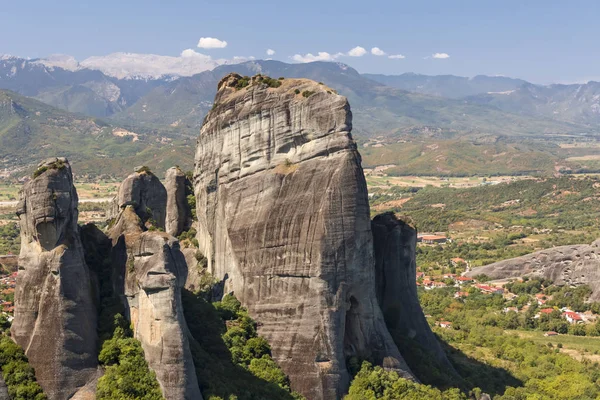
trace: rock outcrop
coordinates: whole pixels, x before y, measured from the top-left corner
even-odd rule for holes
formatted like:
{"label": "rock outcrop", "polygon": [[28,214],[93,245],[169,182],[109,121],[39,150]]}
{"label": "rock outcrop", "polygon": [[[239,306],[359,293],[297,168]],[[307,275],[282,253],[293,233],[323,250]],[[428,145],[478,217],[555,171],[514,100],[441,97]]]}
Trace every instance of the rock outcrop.
{"label": "rock outcrop", "polygon": [[208,259],[210,269],[217,278],[225,280],[225,290],[233,292],[259,323],[259,333],[269,340],[275,360],[290,377],[293,388],[312,400],[341,398],[350,383],[345,361],[350,357],[368,358],[381,365],[398,370],[403,376],[413,377],[388,332],[375,294],[375,267],[367,191],[359,154],[351,135],[351,112],[347,100],[325,86],[309,80],[285,79],[278,84],[259,76],[247,82],[235,73],[221,80],[213,109],[205,120],[198,141],[194,181],[198,216],[198,238],[200,249]]}
{"label": "rock outcrop", "polygon": [[191,400],[202,399],[188,341],[189,334],[182,307],[181,292],[187,277],[187,265],[177,239],[164,232],[146,230],[133,204],[122,209],[109,233],[113,243],[113,263],[120,272],[115,275],[123,277],[116,286],[121,287],[128,316],[133,325],[135,338],[139,339],[150,367],[155,372],[162,391],[166,400]]}
{"label": "rock outcrop", "polygon": [[158,178],[146,167],[135,167],[136,171],[125,179],[120,186],[118,193],[113,202],[113,205],[110,211],[110,217],[116,217],[120,211],[129,205],[133,206],[136,212],[140,217],[144,223],[150,220],[155,227],[165,229],[166,212],[167,202],[167,192],[165,188]]}
{"label": "rock outcrop", "polygon": [[411,225],[397,218],[392,212],[376,216],[372,222],[372,228],[374,244],[377,297],[387,325],[392,332],[402,337],[413,340],[436,359],[438,365],[450,372],[454,370],[439,342],[431,330],[418,301],[416,282],[416,254],[417,232]]}
{"label": "rock outcrop", "polygon": [[165,177],[165,186],[167,193],[166,218],[166,232],[173,236],[177,237],[183,232],[189,229],[192,223],[192,216],[187,202],[186,187],[190,184],[184,172],[179,167],[173,167],[167,170]]}
{"label": "rock outcrop", "polygon": [[600,301],[600,239],[589,245],[574,245],[560,246],[536,252],[531,254],[502,261],[476,268],[465,274],[472,278],[483,273],[493,279],[503,279],[527,276],[532,277],[539,277],[551,280],[557,285],[589,285],[592,289],[591,301]]}
{"label": "rock outcrop", "polygon": [[50,399],[68,399],[97,376],[96,293],[85,261],[77,223],[78,213],[78,196],[74,187],[70,165],[65,158],[56,158],[41,162],[34,176],[22,189],[17,211],[20,220],[21,236],[21,248],[15,296],[15,317],[11,329],[12,336],[17,343],[24,348],[31,364],[35,368],[37,379]]}

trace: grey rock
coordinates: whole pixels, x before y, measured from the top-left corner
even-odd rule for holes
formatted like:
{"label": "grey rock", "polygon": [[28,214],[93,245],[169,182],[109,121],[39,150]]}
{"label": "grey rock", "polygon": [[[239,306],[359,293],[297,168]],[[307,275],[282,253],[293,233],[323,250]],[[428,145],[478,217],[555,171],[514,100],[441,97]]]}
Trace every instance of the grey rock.
{"label": "grey rock", "polygon": [[483,273],[493,279],[502,279],[524,277],[539,277],[553,281],[557,286],[568,285],[572,286],[589,285],[592,289],[591,301],[600,301],[600,239],[590,244],[560,246],[536,252],[523,256],[501,261],[473,269],[464,275],[474,277]]}
{"label": "grey rock", "polygon": [[376,274],[377,296],[380,305],[388,328],[393,335],[413,340],[424,350],[434,357],[438,365],[447,371],[455,372],[440,344],[430,328],[419,303],[416,284],[416,254],[417,232],[411,225],[397,218],[394,213],[390,212],[376,216],[372,222],[372,227],[376,264],[375,268]]}
{"label": "grey rock", "polygon": [[145,171],[140,167],[137,170],[142,172],[135,172],[127,177],[121,184],[117,195],[113,201],[113,204],[109,214],[113,218],[117,216],[121,209],[128,205],[132,205],[144,223],[148,220],[153,219],[155,227],[165,229],[167,198],[167,191],[161,182],[153,173]]}
{"label": "grey rock", "polygon": [[[278,89],[255,82],[248,88],[235,90],[239,75],[231,74],[220,81],[214,108],[206,118],[198,140],[194,182],[197,205],[199,249],[207,256],[210,270],[217,278],[226,280],[225,292],[233,292],[259,323],[259,333],[270,342],[274,358],[291,380],[292,388],[310,399],[339,399],[350,385],[345,359],[352,356],[369,358],[410,378],[414,377],[388,333],[376,298],[373,248],[367,191],[359,154],[351,135],[351,113],[348,101],[325,86],[309,80],[285,79]],[[303,91],[314,92],[309,97],[302,96]]]}
{"label": "grey rock", "polygon": [[97,346],[95,292],[88,267],[85,262],[77,224],[78,210],[78,196],[73,184],[71,169],[67,160],[54,158],[45,161],[39,165],[39,175],[27,183],[21,190],[17,213],[20,219],[21,237],[21,248],[15,296],[15,316],[11,329],[12,336],[17,343],[24,348],[31,364],[35,368],[37,380],[51,400],[67,399],[97,376]]}
{"label": "grey rock", "polygon": [[136,214],[133,206],[126,206],[117,217],[114,225],[109,233],[114,245],[113,259],[117,267],[122,271],[125,300],[128,316],[133,325],[135,337],[140,340],[150,368],[156,372],[157,379],[166,400],[191,400],[202,399],[190,350],[188,338],[189,334],[182,307],[181,292],[187,278],[187,265],[177,239],[167,233],[155,231],[145,231],[140,217]]}
{"label": "grey rock", "polygon": [[10,398],[6,384],[2,376],[0,374],[0,400],[11,400]]}
{"label": "grey rock", "polygon": [[189,229],[192,223],[192,216],[187,202],[186,193],[186,187],[190,184],[184,172],[177,167],[173,167],[167,170],[165,177],[165,186],[167,193],[166,220],[166,232],[173,236],[177,237],[183,232]]}

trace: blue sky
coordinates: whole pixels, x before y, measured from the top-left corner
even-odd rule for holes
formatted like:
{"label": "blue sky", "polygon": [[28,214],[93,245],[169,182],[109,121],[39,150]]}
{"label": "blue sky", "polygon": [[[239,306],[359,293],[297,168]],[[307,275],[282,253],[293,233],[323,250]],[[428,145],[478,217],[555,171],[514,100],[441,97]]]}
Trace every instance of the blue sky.
{"label": "blue sky", "polygon": [[[265,53],[268,48],[276,51],[272,58],[292,63],[292,56],[326,52],[339,61],[347,63],[362,72],[394,74],[409,72],[471,76],[481,74],[519,77],[538,83],[581,81],[600,78],[600,23],[600,1],[521,0],[435,1],[338,1],[318,0],[245,2],[229,0],[207,2],[201,1],[107,0],[100,1],[48,0],[4,1],[0,10],[0,53],[36,58],[55,53],[70,54],[81,60],[93,55],[104,55],[115,52],[148,53],[177,56],[185,49],[192,49],[217,59],[238,56],[270,57]],[[226,48],[202,49],[196,47],[200,37],[213,37],[227,42]],[[368,52],[360,57],[349,57],[347,52],[359,45]],[[370,53],[373,47],[379,47],[387,55],[377,56]],[[446,53],[448,58],[432,58],[434,53]],[[406,58],[389,59],[388,55],[402,55]]]}

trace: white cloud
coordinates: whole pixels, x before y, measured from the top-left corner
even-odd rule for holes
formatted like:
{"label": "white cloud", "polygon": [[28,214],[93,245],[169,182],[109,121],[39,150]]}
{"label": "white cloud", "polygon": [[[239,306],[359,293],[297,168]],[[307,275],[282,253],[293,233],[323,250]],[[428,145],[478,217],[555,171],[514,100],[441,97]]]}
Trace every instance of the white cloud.
{"label": "white cloud", "polygon": [[272,56],[276,53],[275,50],[271,49],[267,49],[266,52],[267,55]]}
{"label": "white cloud", "polygon": [[200,58],[208,60],[212,59],[211,58],[210,56],[200,53],[199,53],[192,49],[186,49],[181,52],[180,56],[183,58]]}
{"label": "white cloud", "polygon": [[234,63],[239,63],[252,60],[256,60],[254,56],[234,56],[232,60],[233,60]]}
{"label": "white cloud", "polygon": [[224,48],[227,46],[227,42],[225,41],[220,40],[216,38],[208,37],[202,37],[199,41],[197,47],[200,48],[209,49],[220,48]]}
{"label": "white cloud", "polygon": [[366,54],[367,52],[363,47],[359,46],[356,47],[352,49],[348,52],[348,56],[356,57],[360,57]]}
{"label": "white cloud", "polygon": [[388,58],[393,59],[405,59],[406,57],[404,55],[400,54],[395,54],[397,55],[392,55],[388,56]]}
{"label": "white cloud", "polygon": [[371,54],[372,54],[376,56],[383,56],[387,54],[384,51],[377,47],[373,47],[371,50]]}
{"label": "white cloud", "polygon": [[446,59],[451,57],[446,53],[434,53],[431,57],[435,59]]}
{"label": "white cloud", "polygon": [[178,57],[149,54],[121,53],[114,53],[104,56],[97,56],[88,58],[80,63],[81,68],[97,69],[108,75],[122,79],[133,78],[139,78],[154,79],[166,76],[191,76],[207,70],[211,70],[220,65],[227,64],[235,64],[256,59],[252,56],[237,56],[230,59],[214,59],[209,55],[203,54],[192,49],[184,49]]}
{"label": "white cloud", "polygon": [[296,54],[294,56],[290,57],[295,61],[304,63],[318,61],[333,61],[339,57],[342,53],[333,54],[333,55],[327,52],[318,52],[316,56],[311,53],[308,53],[304,55]]}

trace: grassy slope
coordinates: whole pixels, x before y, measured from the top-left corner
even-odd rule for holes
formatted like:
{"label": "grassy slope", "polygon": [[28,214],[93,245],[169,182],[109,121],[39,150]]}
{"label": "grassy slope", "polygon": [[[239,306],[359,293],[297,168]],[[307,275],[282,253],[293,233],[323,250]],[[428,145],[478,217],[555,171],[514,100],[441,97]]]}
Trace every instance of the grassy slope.
{"label": "grassy slope", "polygon": [[6,91],[0,91],[0,166],[6,168],[20,168],[20,175],[32,170],[41,159],[56,156],[64,156],[70,159],[77,173],[94,175],[109,174],[125,175],[131,171],[135,165],[146,164],[155,169],[159,174],[168,167],[178,164],[185,169],[191,168],[193,157],[193,137],[183,136],[177,132],[166,129],[160,131],[129,129],[138,134],[139,140],[134,142],[132,136],[120,137],[114,135],[113,131],[117,126],[97,119],[67,112],[49,106],[41,102]]}

